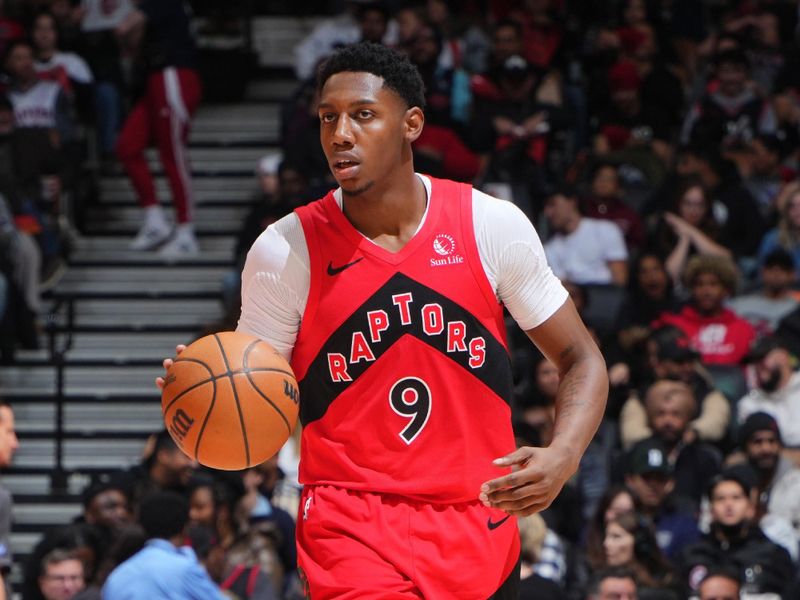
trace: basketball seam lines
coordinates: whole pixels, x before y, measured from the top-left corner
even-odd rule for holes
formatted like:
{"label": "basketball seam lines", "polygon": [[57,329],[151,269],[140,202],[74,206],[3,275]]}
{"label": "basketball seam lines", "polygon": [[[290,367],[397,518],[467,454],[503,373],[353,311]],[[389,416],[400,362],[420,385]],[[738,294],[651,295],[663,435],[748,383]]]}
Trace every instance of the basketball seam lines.
{"label": "basketball seam lines", "polygon": [[[282,419],[284,422],[290,435],[292,430],[285,416],[278,406],[266,396],[260,388],[255,383],[250,376],[251,370],[247,367],[248,353],[250,346],[245,351],[243,359],[244,372],[253,389],[266,401],[269,403]],[[276,371],[289,375],[294,379],[294,375],[281,370],[276,369]],[[257,341],[252,344],[259,343]],[[256,371],[256,369],[252,369],[252,371]]]}
{"label": "basketball seam lines", "polygon": [[[281,369],[263,368],[255,368],[246,370],[244,369],[233,371],[219,375],[213,375],[209,378],[201,381],[188,388],[172,399],[168,405],[163,409],[166,411],[181,397],[186,393],[206,383],[213,382],[221,378],[239,375],[246,375],[251,372],[276,372],[284,374],[295,379],[293,375]],[[203,362],[192,359],[183,359],[183,360],[197,363],[205,366],[209,373],[213,373]]]}
{"label": "basketball seam lines", "polygon": [[195,460],[199,460],[199,447],[208,421],[215,405],[216,399],[216,378],[212,378],[211,382],[213,386],[213,391],[211,401],[207,412],[205,416],[200,430],[197,437],[194,454]]}
{"label": "basketball seam lines", "polygon": [[[249,441],[241,407],[238,396],[238,394],[232,372],[223,346],[217,334],[213,334],[218,345],[223,358],[232,390],[239,418],[245,449],[246,466],[250,468],[250,460]],[[252,344],[244,351],[244,359],[246,360],[248,350]],[[243,367],[246,367],[246,363],[243,361]]]}
{"label": "basketball seam lines", "polygon": [[[179,360],[187,362],[191,362],[199,364],[205,368],[212,377],[197,383],[181,392],[168,403],[163,412],[166,414],[176,401],[182,397],[187,393],[206,383],[211,382],[215,379],[213,372],[205,363],[199,360],[190,358],[180,359]],[[173,362],[178,362],[177,360]]]}

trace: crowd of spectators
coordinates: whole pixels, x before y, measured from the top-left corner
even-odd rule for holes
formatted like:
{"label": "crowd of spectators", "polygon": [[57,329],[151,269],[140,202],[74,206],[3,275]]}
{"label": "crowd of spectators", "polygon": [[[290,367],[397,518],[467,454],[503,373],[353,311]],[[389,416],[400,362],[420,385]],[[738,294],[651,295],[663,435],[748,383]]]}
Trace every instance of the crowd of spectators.
{"label": "crowd of spectators", "polygon": [[[792,0],[622,0],[601,3],[554,0],[460,3],[432,0],[416,3],[347,2],[347,11],[321,23],[296,49],[297,92],[283,112],[283,169],[301,164],[307,192],[293,191],[296,201],[320,196],[334,185],[317,141],[314,66],[337,46],[370,41],[405,51],[426,83],[426,128],[414,148],[417,171],[467,182],[518,205],[537,224],[551,268],[562,279],[606,357],[612,387],[606,416],[575,477],[548,511],[520,522],[523,542],[523,598],[671,598],[798,597],[800,394],[795,356],[800,356],[800,311],[797,274],[800,263],[800,132],[798,3]],[[519,444],[548,444],[552,431],[558,371],[523,338],[511,333],[516,395],[514,417]]]}
{"label": "crowd of spectators", "polygon": [[[43,309],[40,295],[55,286],[64,273],[71,242],[75,237],[80,208],[91,193],[93,177],[102,165],[110,165],[124,107],[136,86],[135,63],[113,29],[134,9],[131,0],[71,2],[67,0],[8,0],[0,3],[0,212],[0,277],[4,281],[3,306],[0,316],[0,358],[4,363],[12,360],[15,347],[36,348]],[[129,76],[123,74],[127,63]]]}
{"label": "crowd of spectators", "polygon": [[[260,190],[237,242],[237,265],[261,230],[300,203],[319,197],[335,185],[319,144],[314,69],[335,47],[366,41],[387,44],[409,54],[426,82],[426,128],[414,147],[417,171],[467,182],[519,205],[538,226],[551,267],[563,282],[607,359],[611,388],[606,415],[573,480],[547,511],[521,520],[523,598],[623,599],[800,598],[800,314],[797,271],[800,266],[800,8],[795,0],[532,0],[428,2],[346,2],[346,11],[321,22],[296,48],[297,89],[282,110],[282,163],[270,158],[259,165]],[[159,566],[181,562],[189,577],[244,598],[292,598],[299,593],[293,540],[298,494],[293,444],[265,465],[235,475],[210,472],[191,464],[164,433],[155,436],[141,467],[101,478],[85,491],[83,516],[72,526],[52,532],[38,546],[26,568],[24,598],[93,598]],[[15,152],[22,135],[43,135],[54,151],[74,138],[81,102],[95,98],[103,149],[120,121],[110,106],[120,80],[98,41],[88,67],[53,40],[66,15],[54,1],[49,15],[28,19],[34,42],[5,41],[9,102],[0,102],[0,151]],[[559,372],[508,324],[515,377],[515,430],[520,444],[546,445],[551,437]],[[0,209],[0,248],[26,248],[1,255],[13,259],[0,281],[36,306],[30,271],[47,257],[49,198],[4,195],[9,210]],[[14,99],[39,87],[50,100],[45,127],[25,125]],[[24,180],[40,190],[65,167],[57,159],[39,155],[37,172]],[[236,270],[225,279],[227,324],[236,325],[239,284]],[[62,64],[63,73],[40,78],[30,75],[34,56],[44,65]],[[21,37],[24,27],[4,18],[10,37]],[[57,596],[47,586],[81,584]],[[170,519],[152,509],[154,492]],[[74,23],[62,39],[79,40]],[[96,71],[93,97],[85,75]],[[9,173],[22,190],[22,170]]]}

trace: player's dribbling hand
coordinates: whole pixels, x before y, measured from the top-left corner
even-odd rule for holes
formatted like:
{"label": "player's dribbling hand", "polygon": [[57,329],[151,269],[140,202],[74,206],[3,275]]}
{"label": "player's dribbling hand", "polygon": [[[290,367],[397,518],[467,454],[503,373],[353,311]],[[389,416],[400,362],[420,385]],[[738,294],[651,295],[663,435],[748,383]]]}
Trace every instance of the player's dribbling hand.
{"label": "player's dribbling hand", "polygon": [[508,455],[493,461],[495,466],[513,468],[512,473],[484,483],[481,487],[479,499],[485,506],[502,510],[514,516],[526,516],[543,510],[550,506],[566,482],[577,469],[577,462],[565,451],[552,447],[544,448],[522,447]]}
{"label": "player's dribbling hand", "polygon": [[[164,385],[165,381],[163,377],[157,377],[155,381],[156,385],[159,390],[163,390]],[[169,369],[173,363],[173,359],[167,358],[162,362],[165,371]],[[176,346],[176,357],[180,355],[186,348],[186,345],[181,344]]]}

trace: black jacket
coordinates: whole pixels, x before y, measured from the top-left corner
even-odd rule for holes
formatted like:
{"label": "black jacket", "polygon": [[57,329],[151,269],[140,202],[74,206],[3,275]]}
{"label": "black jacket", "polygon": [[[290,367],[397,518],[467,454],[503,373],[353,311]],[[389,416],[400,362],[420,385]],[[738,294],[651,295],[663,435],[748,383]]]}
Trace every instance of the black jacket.
{"label": "black jacket", "polygon": [[740,536],[732,541],[721,542],[714,533],[712,524],[712,532],[702,536],[701,540],[685,548],[681,555],[679,572],[687,590],[696,590],[698,584],[707,571],[713,568],[723,568],[734,569],[740,573],[740,579],[749,593],[772,593],[783,594],[793,578],[794,572],[790,556],[785,549],[769,540],[758,526],[751,526],[745,529]]}

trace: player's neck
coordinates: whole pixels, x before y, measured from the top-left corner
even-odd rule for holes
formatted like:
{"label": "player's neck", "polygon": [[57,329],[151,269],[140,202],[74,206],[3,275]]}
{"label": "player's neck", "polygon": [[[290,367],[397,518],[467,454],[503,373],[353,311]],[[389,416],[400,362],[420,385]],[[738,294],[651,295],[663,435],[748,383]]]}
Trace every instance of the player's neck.
{"label": "player's neck", "polygon": [[427,194],[424,184],[411,169],[376,185],[371,189],[356,196],[343,195],[343,212],[354,227],[360,232],[380,245],[392,251],[398,250],[408,242],[417,230],[425,212],[427,201]]}

